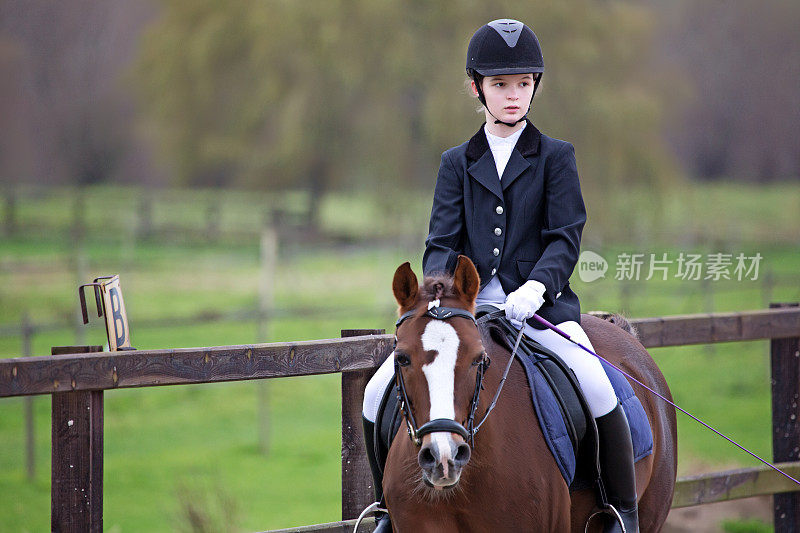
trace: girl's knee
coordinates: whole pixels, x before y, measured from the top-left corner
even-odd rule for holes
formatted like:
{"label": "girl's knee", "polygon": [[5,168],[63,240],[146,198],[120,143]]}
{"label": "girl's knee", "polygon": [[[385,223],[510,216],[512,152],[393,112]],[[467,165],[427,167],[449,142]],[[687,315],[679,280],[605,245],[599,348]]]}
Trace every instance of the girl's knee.
{"label": "girl's knee", "polygon": [[373,423],[375,421],[381,400],[383,380],[375,379],[381,377],[375,374],[368,383],[364,391],[364,396],[362,408],[362,415]]}
{"label": "girl's knee", "polygon": [[585,385],[582,382],[581,387],[594,418],[605,415],[615,408],[618,402],[616,394],[607,378],[604,380],[594,380],[590,383]]}
{"label": "girl's knee", "polygon": [[363,416],[373,423],[376,419],[385,390],[391,382],[394,376],[394,368],[390,356],[372,377],[367,384],[365,388],[362,409]]}

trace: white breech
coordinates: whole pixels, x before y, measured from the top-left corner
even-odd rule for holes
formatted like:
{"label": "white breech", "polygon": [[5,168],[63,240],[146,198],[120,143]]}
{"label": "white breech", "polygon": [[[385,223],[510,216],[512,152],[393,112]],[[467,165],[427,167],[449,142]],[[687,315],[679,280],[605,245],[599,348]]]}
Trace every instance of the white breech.
{"label": "white breech", "polygon": [[[525,335],[557,354],[574,372],[582,389],[594,418],[605,415],[615,408],[617,399],[610,382],[598,359],[553,331],[548,329],[540,330],[526,324]],[[374,423],[385,390],[394,377],[394,357],[390,355],[372,377],[365,389],[363,408],[363,416]],[[576,321],[568,321],[556,325],[573,339],[594,351],[593,347],[582,327]]]}
{"label": "white breech", "polygon": [[384,393],[389,384],[394,378],[394,356],[392,352],[378,369],[372,377],[365,388],[362,413],[365,418],[374,423],[376,419]]}

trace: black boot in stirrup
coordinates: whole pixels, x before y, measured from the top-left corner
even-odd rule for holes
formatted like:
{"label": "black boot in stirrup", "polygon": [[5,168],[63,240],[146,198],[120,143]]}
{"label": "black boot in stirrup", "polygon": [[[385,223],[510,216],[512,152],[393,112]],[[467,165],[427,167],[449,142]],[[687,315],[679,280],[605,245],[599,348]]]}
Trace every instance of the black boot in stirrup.
{"label": "black boot in stirrup", "polygon": [[617,404],[613,411],[596,419],[599,438],[599,446],[601,477],[609,503],[616,509],[623,524],[624,530],[617,519],[607,516],[607,522],[603,533],[638,533],[639,531],[633,448],[628,421],[621,404]]}
{"label": "black boot in stirrup", "polygon": [[[383,500],[382,482],[383,478],[383,465],[379,465],[375,445],[375,424],[362,416],[363,432],[366,451],[372,475],[376,501],[381,502],[381,507],[385,507]],[[393,531],[390,519],[387,513],[383,512],[375,512],[376,522],[376,527],[373,533],[389,533]]]}

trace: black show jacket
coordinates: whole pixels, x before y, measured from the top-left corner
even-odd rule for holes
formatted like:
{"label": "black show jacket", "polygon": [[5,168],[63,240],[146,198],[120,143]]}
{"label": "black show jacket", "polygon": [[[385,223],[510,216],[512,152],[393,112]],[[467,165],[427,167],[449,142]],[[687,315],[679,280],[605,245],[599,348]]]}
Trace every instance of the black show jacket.
{"label": "black show jacket", "polygon": [[[570,320],[580,322],[580,304],[577,295],[571,290],[568,280],[577,262],[582,230],[587,218],[579,184],[574,148],[570,143],[549,137],[527,122],[500,179],[483,127],[468,141],[443,153],[436,184],[423,265],[423,273],[453,273],[459,253],[468,256],[475,264],[481,279],[481,289],[497,274],[505,294],[510,294],[528,280],[537,280],[545,286],[545,302],[537,314],[555,324]],[[529,319],[530,325],[542,329],[538,322]]]}

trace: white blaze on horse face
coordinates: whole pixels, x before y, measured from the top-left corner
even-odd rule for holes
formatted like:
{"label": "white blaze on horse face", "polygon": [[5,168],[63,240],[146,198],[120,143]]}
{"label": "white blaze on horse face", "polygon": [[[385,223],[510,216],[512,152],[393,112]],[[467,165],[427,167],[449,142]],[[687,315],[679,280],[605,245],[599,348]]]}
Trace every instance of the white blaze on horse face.
{"label": "white blaze on horse face", "polygon": [[454,400],[454,376],[459,343],[459,339],[455,329],[444,321],[434,320],[429,322],[421,338],[423,349],[427,351],[436,351],[437,355],[432,362],[423,366],[422,370],[426,377],[429,389],[430,405],[430,420],[441,418],[455,419]]}
{"label": "white blaze on horse face", "polygon": [[[429,420],[444,418],[455,420],[454,391],[455,370],[459,343],[459,338],[454,328],[442,320],[434,320],[429,322],[421,337],[422,346],[425,351],[434,351],[438,353],[432,362],[423,366],[422,370],[428,383],[430,403],[430,409]],[[453,458],[456,445],[451,434],[447,432],[435,432],[430,435],[432,445],[437,448],[439,462],[441,463],[443,480],[451,480],[454,473],[449,471],[450,462]],[[431,480],[435,485],[439,485],[438,480]],[[456,482],[459,474],[455,474]]]}

